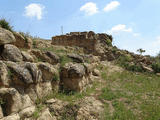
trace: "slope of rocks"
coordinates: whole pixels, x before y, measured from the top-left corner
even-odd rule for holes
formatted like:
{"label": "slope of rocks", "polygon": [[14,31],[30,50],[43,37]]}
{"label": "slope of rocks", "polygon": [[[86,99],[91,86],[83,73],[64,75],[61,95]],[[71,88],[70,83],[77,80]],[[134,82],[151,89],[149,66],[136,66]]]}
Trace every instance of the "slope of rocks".
{"label": "slope of rocks", "polygon": [[[122,71],[123,69],[115,66],[106,61],[115,61],[122,56],[128,56],[131,57],[130,64],[140,64],[146,71],[153,72],[152,68],[150,66],[152,62],[149,57],[146,56],[136,55],[127,51],[117,49],[116,47],[112,46],[112,37],[106,34],[96,34],[93,32],[71,33],[66,35],[53,37],[53,40],[37,40],[22,35],[22,34],[14,32],[10,32],[0,27],[0,120],[35,120],[33,119],[42,120],[100,120],[104,109],[104,103],[97,98],[99,91],[103,86],[99,86],[96,91],[95,95],[91,94],[87,95],[88,88],[92,88],[96,82],[103,84],[106,82],[101,80],[101,73],[98,69],[100,65],[110,68],[107,74],[110,74],[114,71]],[[70,100],[61,100],[62,95],[68,98],[73,94],[77,94],[77,98]]]}

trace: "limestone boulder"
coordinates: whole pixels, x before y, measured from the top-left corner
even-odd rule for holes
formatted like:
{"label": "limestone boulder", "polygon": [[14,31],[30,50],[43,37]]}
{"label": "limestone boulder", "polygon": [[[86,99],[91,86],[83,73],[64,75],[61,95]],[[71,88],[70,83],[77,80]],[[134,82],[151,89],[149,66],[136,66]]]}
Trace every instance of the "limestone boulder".
{"label": "limestone boulder", "polygon": [[60,62],[60,57],[54,53],[50,51],[46,51],[48,52],[45,52],[45,56],[46,55],[50,58],[50,62],[48,63],[55,64],[56,64]]}
{"label": "limestone boulder", "polygon": [[84,61],[82,56],[75,54],[68,54],[67,56],[73,60],[74,62],[79,63],[83,63]]}
{"label": "limestone boulder", "polygon": [[4,45],[4,48],[1,54],[1,55],[4,60],[16,62],[21,62],[23,59],[21,52],[16,46],[8,44]]}
{"label": "limestone boulder", "polygon": [[23,51],[21,52],[23,57],[23,61],[30,62],[34,62],[34,60],[33,56],[32,56],[27,52]]}
{"label": "limestone boulder", "polygon": [[19,115],[21,119],[28,118],[32,116],[36,109],[36,107],[35,106],[32,106],[28,107],[19,112]]}
{"label": "limestone boulder", "polygon": [[3,118],[1,119],[0,120],[20,120],[20,117],[18,113],[11,115]]}
{"label": "limestone boulder", "polygon": [[15,42],[15,38],[12,32],[9,31],[0,27],[0,45],[8,44],[11,43]]}
{"label": "limestone boulder", "polygon": [[85,65],[79,64],[67,63],[66,65],[61,68],[61,74],[60,72],[61,82],[62,88],[71,91],[69,90],[74,91],[81,92],[90,82],[90,78],[88,73],[87,72],[86,67],[83,66]]}
{"label": "limestone boulder", "polygon": [[17,87],[15,88],[20,89],[21,92],[22,90],[22,89],[26,88],[25,87],[35,83],[41,82],[42,75],[41,72],[36,65],[36,64],[28,62],[20,64],[17,64],[13,62],[7,61],[9,62],[6,62],[7,65],[11,73],[12,81],[12,86]]}
{"label": "limestone boulder", "polygon": [[38,63],[37,64],[38,68],[40,69],[42,73],[42,77],[44,82],[50,81],[50,82],[54,80],[56,81],[60,79],[58,78],[59,76],[58,72],[54,67],[54,66],[48,63],[40,62]]}
{"label": "limestone boulder", "polygon": [[11,114],[16,113],[22,108],[22,101],[21,96],[16,89],[12,88],[1,88],[0,91],[0,99],[1,97],[4,103],[2,105],[2,110],[5,116],[7,116]]}
{"label": "limestone boulder", "polygon": [[32,84],[28,87],[25,89],[25,93],[29,95],[33,102],[34,100],[34,103],[37,99],[41,99],[46,96],[51,94],[53,91],[52,90],[52,86],[51,82],[42,82],[44,83]]}

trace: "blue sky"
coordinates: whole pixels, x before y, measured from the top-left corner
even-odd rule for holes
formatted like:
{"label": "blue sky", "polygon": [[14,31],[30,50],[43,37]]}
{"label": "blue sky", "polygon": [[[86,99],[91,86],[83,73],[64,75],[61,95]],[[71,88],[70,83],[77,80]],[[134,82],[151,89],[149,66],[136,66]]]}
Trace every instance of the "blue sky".
{"label": "blue sky", "polygon": [[10,22],[13,27],[14,25],[14,30],[19,31],[28,32],[34,36],[38,36],[42,38],[50,39],[52,36],[61,34],[61,25],[64,29],[64,33],[68,32],[77,31],[88,31],[90,30],[101,33],[101,32],[105,32],[109,34],[112,34],[114,38],[113,43],[120,48],[135,52],[138,48],[142,48],[146,50],[145,54],[156,55],[160,50],[160,0],[0,0],[0,17],[6,18]]}

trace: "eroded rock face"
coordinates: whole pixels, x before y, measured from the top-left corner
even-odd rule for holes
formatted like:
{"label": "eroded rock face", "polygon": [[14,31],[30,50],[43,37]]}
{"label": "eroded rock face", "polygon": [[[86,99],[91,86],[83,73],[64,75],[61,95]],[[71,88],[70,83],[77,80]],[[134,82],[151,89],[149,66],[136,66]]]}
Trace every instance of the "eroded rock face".
{"label": "eroded rock face", "polygon": [[86,67],[84,65],[80,64],[67,63],[64,67],[61,68],[61,74],[60,72],[61,79],[61,83],[63,87],[63,89],[74,91],[76,91],[81,92],[86,85],[90,83],[91,79],[90,81],[89,74],[87,72]]}
{"label": "eroded rock face", "polygon": [[21,52],[16,46],[8,44],[7,44],[3,46],[5,47],[4,48],[3,51],[1,55],[3,59],[8,61],[19,62],[23,60],[23,58],[21,54]]}
{"label": "eroded rock face", "polygon": [[12,43],[16,41],[14,35],[9,31],[0,27],[0,45],[2,45]]}
{"label": "eroded rock face", "polygon": [[1,88],[0,91],[0,96],[2,99],[4,103],[3,103],[1,107],[2,107],[2,112],[3,110],[4,116],[5,116],[15,113],[17,113],[22,107],[22,101],[21,96],[16,89],[12,88]]}

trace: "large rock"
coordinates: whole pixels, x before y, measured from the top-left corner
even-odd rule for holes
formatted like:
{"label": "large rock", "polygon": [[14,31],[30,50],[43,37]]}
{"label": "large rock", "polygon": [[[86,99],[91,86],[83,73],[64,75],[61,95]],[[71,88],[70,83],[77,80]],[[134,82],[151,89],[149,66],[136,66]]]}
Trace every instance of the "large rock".
{"label": "large rock", "polygon": [[23,58],[21,52],[16,46],[8,44],[6,44],[5,46],[4,44],[4,48],[3,51],[1,55],[3,59],[8,61],[19,62],[23,60]]}
{"label": "large rock", "polygon": [[6,65],[1,61],[0,62],[0,86],[9,87],[10,81],[10,80],[8,76],[8,70]]}
{"label": "large rock", "polygon": [[83,57],[79,56],[81,55],[73,54],[68,54],[67,56],[73,60],[75,62],[79,63],[83,63],[84,62]]}
{"label": "large rock", "polygon": [[32,40],[29,38],[25,36],[23,36],[19,33],[15,32],[13,33],[16,39],[16,40],[13,44],[19,48],[21,48],[30,49],[32,46]]}
{"label": "large rock", "polygon": [[90,83],[90,78],[88,73],[87,72],[86,67],[85,69],[84,65],[80,64],[67,63],[64,67],[61,68],[61,74],[60,72],[61,80],[61,84],[63,89],[80,92]]}
{"label": "large rock", "polygon": [[[38,63],[37,64],[38,68],[40,69],[42,73],[42,77],[44,82],[51,81],[55,79],[57,78],[55,77],[58,77],[59,76],[57,71],[54,67],[54,66],[48,63],[40,62]],[[56,79],[58,80],[58,78]]]}
{"label": "large rock", "polygon": [[19,117],[20,115],[21,119],[28,118],[32,116],[36,109],[36,107],[35,106],[31,106],[29,107],[28,107],[19,112]]}
{"label": "large rock", "polygon": [[51,82],[42,82],[44,83],[39,83],[35,85],[36,84],[31,84],[25,91],[25,93],[29,95],[33,102],[34,100],[34,103],[37,99],[41,99],[48,95],[50,95],[53,91],[52,90],[52,86]]}
{"label": "large rock", "polygon": [[1,119],[0,120],[20,120],[20,117],[18,113],[11,115],[3,118]]}
{"label": "large rock", "polygon": [[34,58],[28,53],[24,51],[22,51],[23,60],[27,62],[34,62]]}
{"label": "large rock", "polygon": [[28,62],[27,62],[23,64],[19,64],[19,65],[13,62],[7,61],[9,62],[6,62],[7,65],[11,72],[12,82],[12,86],[16,87],[17,89],[21,89],[20,91],[21,93],[23,89],[27,86],[31,84],[32,84],[36,83],[35,84],[39,82],[41,82],[42,75],[40,70],[37,68],[36,64]]}
{"label": "large rock", "polygon": [[1,88],[0,91],[0,96],[2,99],[4,103],[2,105],[2,110],[4,114],[4,116],[7,116],[11,114],[16,113],[22,108],[22,101],[21,96],[16,89],[12,88]]}
{"label": "large rock", "polygon": [[50,51],[46,51],[48,52],[45,52],[45,56],[46,55],[50,58],[50,62],[48,63],[55,64],[56,64],[60,62],[60,57],[54,53]]}
{"label": "large rock", "polygon": [[9,31],[0,27],[0,45],[2,45],[15,42],[15,38],[13,34]]}

